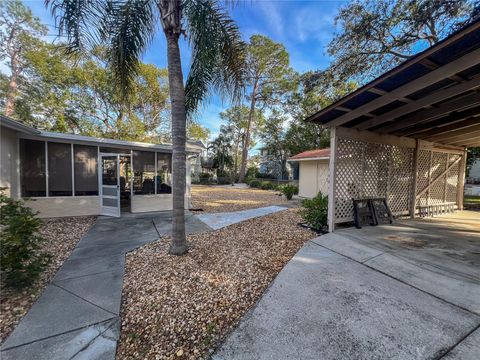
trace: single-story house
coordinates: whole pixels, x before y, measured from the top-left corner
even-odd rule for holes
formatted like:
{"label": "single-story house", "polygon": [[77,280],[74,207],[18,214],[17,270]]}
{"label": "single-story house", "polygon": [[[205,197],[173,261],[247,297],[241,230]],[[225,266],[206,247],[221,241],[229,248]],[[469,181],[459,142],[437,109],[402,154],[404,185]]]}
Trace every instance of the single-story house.
{"label": "single-story house", "polygon": [[299,164],[299,197],[311,198],[315,196],[320,192],[325,195],[328,193],[329,164],[330,152],[329,147],[324,149],[310,150],[293,156],[288,159],[289,162],[295,162]]}
{"label": "single-story house", "polygon": [[[1,160],[0,185],[8,195],[14,198],[26,198],[29,206],[38,211],[40,217],[52,217],[90,215],[101,215],[120,216],[120,212],[142,212],[168,210],[172,210],[172,146],[167,144],[155,144],[117,140],[51,132],[36,129],[4,116],[0,116]],[[190,161],[187,161],[187,183],[185,207],[189,209],[190,199]],[[187,152],[190,157],[199,155],[203,148],[195,144],[187,144]]]}
{"label": "single-story house", "polygon": [[[463,201],[467,148],[480,146],[480,19],[452,34],[448,37],[405,61],[362,87],[308,117],[306,121],[318,124],[330,130],[329,180],[328,185],[328,223],[330,232],[339,224],[353,221],[353,198],[385,197],[394,215],[414,217],[438,215],[456,209],[463,209]],[[317,177],[311,176],[310,181],[317,182]]]}

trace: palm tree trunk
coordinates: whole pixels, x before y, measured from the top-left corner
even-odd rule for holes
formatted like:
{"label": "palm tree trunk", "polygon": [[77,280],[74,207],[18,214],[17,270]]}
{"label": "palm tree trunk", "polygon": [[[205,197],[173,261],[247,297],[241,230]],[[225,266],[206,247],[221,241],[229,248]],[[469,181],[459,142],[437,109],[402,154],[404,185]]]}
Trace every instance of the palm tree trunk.
{"label": "palm tree trunk", "polygon": [[172,143],[173,147],[172,164],[172,170],[173,186],[172,190],[173,200],[172,233],[172,242],[169,251],[170,254],[179,255],[185,254],[188,250],[188,246],[185,234],[185,200],[186,178],[186,120],[185,97],[180,52],[178,44],[179,34],[167,34],[168,74],[172,116]]}

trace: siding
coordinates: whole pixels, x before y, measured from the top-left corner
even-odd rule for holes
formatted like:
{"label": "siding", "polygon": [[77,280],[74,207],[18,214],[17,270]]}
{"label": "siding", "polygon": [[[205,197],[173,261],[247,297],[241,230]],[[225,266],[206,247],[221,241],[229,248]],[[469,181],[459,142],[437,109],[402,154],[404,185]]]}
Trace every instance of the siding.
{"label": "siding", "polygon": [[0,187],[6,187],[5,191],[7,195],[12,197],[17,198],[19,193],[18,188],[18,158],[17,137],[17,133],[13,130],[4,127],[0,127]]}
{"label": "siding", "polygon": [[299,172],[299,196],[307,198],[311,198],[315,196],[320,192],[325,195],[328,193],[328,169],[329,165],[328,160],[313,160],[311,161],[300,161]]}

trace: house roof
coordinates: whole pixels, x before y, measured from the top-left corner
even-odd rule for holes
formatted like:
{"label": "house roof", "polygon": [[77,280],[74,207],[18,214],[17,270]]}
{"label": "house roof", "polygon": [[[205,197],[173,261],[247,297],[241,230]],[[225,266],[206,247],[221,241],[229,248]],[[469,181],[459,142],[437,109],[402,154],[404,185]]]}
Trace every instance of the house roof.
{"label": "house roof", "polygon": [[350,94],[307,118],[306,120],[331,127],[340,126],[360,130],[367,130],[382,134],[410,137],[448,145],[463,146],[480,146],[480,18],[422,52],[414,56]]}
{"label": "house roof", "polygon": [[12,118],[2,115],[0,115],[0,124],[5,127],[13,130],[29,134],[35,135],[39,135],[41,132],[38,130],[32,127],[21,123],[12,119]]}
{"label": "house roof", "polygon": [[[168,152],[172,151],[172,144],[157,144],[141,142],[120,140],[87,136],[54,132],[39,130],[27,125],[25,125],[9,117],[0,115],[0,125],[10,128],[24,134],[22,137],[27,138],[41,138],[49,140],[76,142],[101,146],[110,147],[135,148],[156,150],[160,150]],[[190,153],[198,153],[202,151],[203,145],[196,142],[187,142],[187,151]]]}
{"label": "house roof", "polygon": [[300,153],[293,156],[288,159],[290,161],[299,161],[316,160],[320,160],[329,159],[330,155],[330,148],[325,148],[323,149],[319,149],[311,150]]}

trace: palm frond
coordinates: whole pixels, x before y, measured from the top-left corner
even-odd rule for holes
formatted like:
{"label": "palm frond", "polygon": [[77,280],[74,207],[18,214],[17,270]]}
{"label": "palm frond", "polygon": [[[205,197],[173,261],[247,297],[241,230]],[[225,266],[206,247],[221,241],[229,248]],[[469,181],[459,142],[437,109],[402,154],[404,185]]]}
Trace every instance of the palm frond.
{"label": "palm frond", "polygon": [[185,90],[187,113],[191,114],[196,110],[200,102],[206,99],[210,92],[215,91],[223,95],[227,95],[238,101],[244,93],[245,44],[241,39],[240,31],[227,12],[214,0],[191,0],[184,3],[183,13],[186,20],[186,29],[189,42],[192,49],[192,59]]}
{"label": "palm frond", "polygon": [[156,29],[157,18],[158,18],[154,0],[139,0],[117,1],[112,0],[108,2],[106,16],[101,27],[101,34],[103,41],[109,43],[108,50],[109,65],[113,72],[120,94],[125,97],[129,94],[134,80],[138,73],[141,56],[153,39]]}
{"label": "palm frond", "polygon": [[88,48],[94,47],[99,41],[99,29],[98,25],[105,16],[105,3],[101,1],[91,0],[45,0],[45,5],[50,8],[52,16],[55,20],[55,24],[58,30],[60,36],[66,36],[68,45],[67,48],[70,52],[80,52]]}

